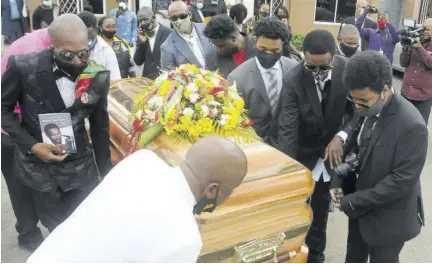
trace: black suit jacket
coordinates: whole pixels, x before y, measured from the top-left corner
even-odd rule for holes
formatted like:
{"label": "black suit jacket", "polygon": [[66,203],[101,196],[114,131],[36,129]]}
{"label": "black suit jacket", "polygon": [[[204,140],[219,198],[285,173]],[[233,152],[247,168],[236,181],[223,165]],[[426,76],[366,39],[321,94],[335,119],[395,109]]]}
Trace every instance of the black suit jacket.
{"label": "black suit jacket", "polygon": [[[368,28],[377,29],[378,27],[377,23],[373,20],[367,17],[367,18],[364,23],[364,28]],[[346,19],[341,23],[338,35],[339,35],[341,29],[344,24],[348,24],[355,25],[355,16],[354,16]],[[363,38],[361,40],[361,45],[362,51],[367,50],[368,48],[368,40]]]}
{"label": "black suit jacket", "polygon": [[189,4],[189,9],[192,15],[191,17],[191,21],[195,23],[203,23],[202,19],[199,13],[199,10],[195,5],[191,4],[190,6]]}
{"label": "black suit jacket", "polygon": [[[232,55],[226,56],[218,54],[216,50],[214,50],[206,56],[206,66],[207,70],[214,71],[218,69],[221,74],[226,78],[237,66]],[[253,38],[249,36],[245,36],[246,38],[246,44],[245,62],[256,55]]]}
{"label": "black suit jacket", "polygon": [[342,79],[342,73],[346,63],[345,58],[335,55],[334,60],[334,66],[331,77],[331,84],[324,116],[321,106],[315,81],[311,73],[304,68],[304,63],[300,62],[289,74],[282,95],[282,108],[280,116],[279,143],[279,149],[286,154],[297,160],[311,170],[314,168],[319,157],[324,157],[324,152],[327,145],[338,131],[341,126],[343,116],[346,111],[348,90],[343,86]]}
{"label": "black suit jacket", "polygon": [[[424,215],[420,181],[420,177],[426,158],[428,142],[428,132],[424,121],[415,107],[400,95],[395,94],[380,114],[373,130],[371,139],[360,165],[360,170],[356,185],[356,192],[345,196],[341,200],[341,208],[350,219],[357,219],[362,237],[369,246],[374,247],[388,246],[389,241],[396,244],[410,240],[419,234],[421,227],[424,223]],[[344,129],[348,134],[356,138],[359,133],[350,133],[357,126],[354,124],[364,122],[356,115],[351,126]],[[332,180],[332,188],[340,187],[341,180],[335,177]]]}
{"label": "black suit jacket", "polygon": [[134,62],[138,65],[142,65],[144,62],[144,66],[142,76],[155,80],[159,76],[161,64],[160,65],[161,55],[161,51],[160,47],[165,40],[169,35],[172,30],[160,24],[159,23],[159,27],[152,52],[149,41],[145,41],[143,44],[138,42],[136,51],[134,57]]}
{"label": "black suit jacket", "polygon": [[[102,72],[94,78],[89,89],[97,90],[98,94],[91,93],[87,104],[82,104],[78,99],[71,108],[66,109],[58,88],[53,70],[53,53],[49,49],[44,51],[10,57],[7,69],[2,77],[1,118],[1,126],[8,133],[15,144],[15,175],[27,186],[38,191],[54,191],[59,186],[62,190],[67,191],[83,185],[98,177],[98,169],[93,158],[92,147],[95,154],[97,165],[101,174],[105,175],[111,167],[109,144],[109,119],[107,109],[107,96],[109,88],[109,72]],[[67,112],[71,113],[77,153],[69,154],[67,158],[62,162],[45,163],[32,154],[27,154],[34,144],[43,142],[40,124],[38,115],[46,113],[58,113]],[[90,143],[84,123],[85,117],[89,117],[92,146]],[[21,108],[21,119],[13,112],[17,101]]]}

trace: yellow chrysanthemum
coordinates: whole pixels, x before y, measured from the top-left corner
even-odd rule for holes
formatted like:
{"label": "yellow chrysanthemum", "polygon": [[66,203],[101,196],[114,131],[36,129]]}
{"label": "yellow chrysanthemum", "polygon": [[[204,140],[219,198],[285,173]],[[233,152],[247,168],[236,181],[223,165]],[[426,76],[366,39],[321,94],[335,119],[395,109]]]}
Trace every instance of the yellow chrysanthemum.
{"label": "yellow chrysanthemum", "polygon": [[239,117],[238,113],[234,113],[230,115],[229,116],[226,123],[224,127],[224,129],[229,130],[231,130],[237,127],[239,121]]}
{"label": "yellow chrysanthemum", "polygon": [[168,92],[173,83],[173,81],[169,80],[167,80],[163,82],[162,83],[159,90],[159,95],[161,96],[165,96]]}
{"label": "yellow chrysanthemum", "polygon": [[185,87],[183,90],[183,97],[185,98],[189,98],[189,97],[192,93],[193,92],[189,89]]}
{"label": "yellow chrysanthemum", "polygon": [[213,121],[209,118],[203,118],[199,120],[198,119],[197,126],[202,134],[202,136],[204,136],[208,134],[213,131]]}
{"label": "yellow chrysanthemum", "polygon": [[184,67],[187,71],[197,74],[199,73],[199,68],[195,67],[197,66],[193,64],[188,64],[184,65]]}
{"label": "yellow chrysanthemum", "polygon": [[181,117],[180,116],[180,121],[182,125],[186,127],[194,125],[193,124],[192,117],[190,115],[186,115]]}
{"label": "yellow chrysanthemum", "polygon": [[200,103],[196,103],[194,106],[195,110],[199,110],[200,111],[202,107],[202,104]]}
{"label": "yellow chrysanthemum", "polygon": [[207,102],[214,101],[214,96],[212,95],[207,95],[205,98]]}
{"label": "yellow chrysanthemum", "polygon": [[243,99],[241,97],[239,100],[235,100],[233,104],[236,109],[241,109],[243,108],[245,104]]}

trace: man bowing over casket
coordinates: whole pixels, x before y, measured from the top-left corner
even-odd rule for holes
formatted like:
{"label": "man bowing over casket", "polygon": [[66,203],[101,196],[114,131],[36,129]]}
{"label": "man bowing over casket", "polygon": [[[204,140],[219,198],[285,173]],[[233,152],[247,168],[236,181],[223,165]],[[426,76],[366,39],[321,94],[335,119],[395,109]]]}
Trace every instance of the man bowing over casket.
{"label": "man bowing over casket", "polygon": [[187,153],[184,162],[178,167],[170,167],[150,150],[140,150],[122,161],[106,176],[104,180],[63,224],[57,227],[26,262],[29,263],[77,262],[196,262],[201,251],[202,243],[198,225],[193,215],[203,212],[212,212],[216,206],[225,201],[235,188],[241,184],[247,172],[247,162],[245,154],[236,144],[224,138],[213,136],[202,139],[194,144]]}

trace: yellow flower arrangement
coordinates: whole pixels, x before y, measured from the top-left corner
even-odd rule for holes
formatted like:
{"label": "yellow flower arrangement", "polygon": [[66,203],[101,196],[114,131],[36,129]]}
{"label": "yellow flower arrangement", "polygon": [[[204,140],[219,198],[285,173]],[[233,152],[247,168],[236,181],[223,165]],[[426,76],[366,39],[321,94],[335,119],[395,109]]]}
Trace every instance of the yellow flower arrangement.
{"label": "yellow flower arrangement", "polygon": [[202,70],[191,64],[185,64],[172,71],[164,73],[156,79],[152,86],[145,89],[143,93],[137,96],[134,102],[132,145],[134,150],[138,147],[143,147],[165,130],[168,135],[176,137],[180,140],[186,140],[192,143],[207,135],[219,135],[233,138],[246,143],[260,140],[252,128],[253,121],[249,119],[244,108],[245,102],[238,94],[235,85],[231,85],[216,72]]}

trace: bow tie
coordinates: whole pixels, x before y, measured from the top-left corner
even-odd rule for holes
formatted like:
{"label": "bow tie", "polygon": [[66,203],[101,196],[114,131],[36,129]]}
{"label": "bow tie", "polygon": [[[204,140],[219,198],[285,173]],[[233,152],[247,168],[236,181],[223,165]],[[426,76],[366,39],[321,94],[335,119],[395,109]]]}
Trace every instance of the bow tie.
{"label": "bow tie", "polygon": [[55,80],[57,80],[61,78],[65,78],[64,77],[68,79],[73,82],[77,81],[75,80],[77,79],[69,75],[63,71],[57,68],[55,68],[53,73],[54,73]]}

